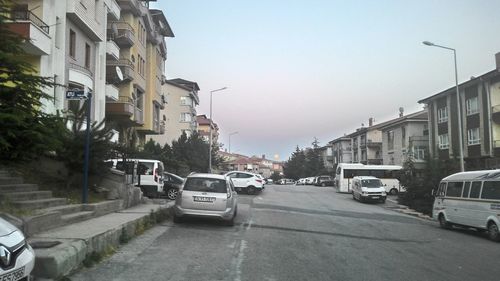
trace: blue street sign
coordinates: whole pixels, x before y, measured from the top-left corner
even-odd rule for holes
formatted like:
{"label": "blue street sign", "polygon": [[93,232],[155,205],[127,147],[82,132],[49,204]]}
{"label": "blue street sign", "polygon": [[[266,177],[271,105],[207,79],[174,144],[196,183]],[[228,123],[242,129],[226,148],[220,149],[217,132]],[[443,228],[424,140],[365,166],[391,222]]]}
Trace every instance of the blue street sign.
{"label": "blue street sign", "polygon": [[78,100],[87,99],[88,97],[89,90],[85,91],[85,89],[72,89],[66,91],[66,98],[69,100]]}

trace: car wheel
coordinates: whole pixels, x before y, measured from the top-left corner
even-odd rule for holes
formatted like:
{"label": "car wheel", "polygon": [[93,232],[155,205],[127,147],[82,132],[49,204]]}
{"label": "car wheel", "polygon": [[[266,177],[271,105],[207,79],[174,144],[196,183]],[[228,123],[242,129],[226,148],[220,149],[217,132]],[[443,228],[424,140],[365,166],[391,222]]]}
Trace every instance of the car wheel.
{"label": "car wheel", "polygon": [[440,214],[438,219],[439,221],[440,227],[444,229],[451,229],[451,224],[448,222],[443,214]]}
{"label": "car wheel", "polygon": [[255,188],[254,186],[251,186],[247,187],[247,194],[251,195],[255,194],[256,189]]}
{"label": "car wheel", "polygon": [[392,188],[389,193],[389,194],[393,195],[397,195],[398,194],[398,190],[396,188]]}
{"label": "car wheel", "polygon": [[168,199],[173,200],[175,200],[178,194],[178,190],[175,188],[171,188],[167,190],[167,195]]}
{"label": "car wheel", "polygon": [[490,222],[488,225],[488,235],[489,239],[496,242],[500,242],[500,232],[498,227],[496,223],[494,222]]}
{"label": "car wheel", "polygon": [[353,192],[352,194],[353,200],[356,200],[355,194]]}

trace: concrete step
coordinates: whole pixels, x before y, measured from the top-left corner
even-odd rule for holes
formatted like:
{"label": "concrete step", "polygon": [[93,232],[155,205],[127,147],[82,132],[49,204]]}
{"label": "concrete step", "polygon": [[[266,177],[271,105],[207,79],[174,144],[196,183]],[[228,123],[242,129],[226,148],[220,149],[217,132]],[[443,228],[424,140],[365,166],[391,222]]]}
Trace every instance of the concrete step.
{"label": "concrete step", "polygon": [[52,197],[52,192],[50,191],[30,191],[26,192],[18,192],[0,193],[0,198],[8,199],[9,200],[14,202],[15,201],[25,201],[32,200],[47,199]]}
{"label": "concrete step", "polygon": [[38,189],[38,185],[34,184],[0,184],[0,193],[20,192],[37,191]]}
{"label": "concrete step", "polygon": [[52,207],[45,208],[35,211],[39,214],[55,212],[57,212],[63,215],[80,212],[84,209],[82,204],[71,204],[67,205],[63,205]]}
{"label": "concrete step", "polygon": [[18,208],[23,209],[39,209],[57,206],[63,205],[67,204],[67,199],[65,198],[50,198],[48,199],[30,200],[13,202],[13,205]]}
{"label": "concrete step", "polygon": [[19,177],[4,176],[0,176],[0,185],[7,184],[22,184],[23,182],[23,178]]}
{"label": "concrete step", "polygon": [[94,212],[92,211],[82,211],[80,212],[63,215],[61,218],[63,222],[64,225],[69,224],[70,224],[86,220],[91,218],[94,217]]}

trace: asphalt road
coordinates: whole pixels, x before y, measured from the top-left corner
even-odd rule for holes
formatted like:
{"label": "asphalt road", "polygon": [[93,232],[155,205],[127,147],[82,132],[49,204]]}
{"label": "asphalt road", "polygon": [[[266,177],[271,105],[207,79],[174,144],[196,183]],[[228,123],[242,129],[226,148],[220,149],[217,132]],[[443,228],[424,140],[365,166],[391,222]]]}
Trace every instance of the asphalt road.
{"label": "asphalt road", "polygon": [[196,219],[178,225],[168,221],[154,228],[120,248],[116,254],[92,268],[84,269],[69,278],[75,280],[307,280],[500,280],[500,244],[489,241],[486,237],[471,230],[442,230],[436,223],[397,213],[390,209],[391,203],[381,204],[363,204],[353,200],[350,194],[338,194],[330,187],[268,185],[263,193],[254,196],[240,195],[236,227],[227,227],[216,221]]}

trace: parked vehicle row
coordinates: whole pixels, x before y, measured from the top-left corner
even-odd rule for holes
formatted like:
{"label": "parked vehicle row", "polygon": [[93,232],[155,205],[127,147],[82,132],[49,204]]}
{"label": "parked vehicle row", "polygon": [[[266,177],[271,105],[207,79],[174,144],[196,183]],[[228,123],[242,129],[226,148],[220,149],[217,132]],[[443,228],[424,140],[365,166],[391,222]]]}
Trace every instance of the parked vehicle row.
{"label": "parked vehicle row", "polygon": [[296,185],[307,185],[326,186],[333,186],[334,182],[332,177],[327,175],[324,175],[315,177],[300,178],[300,179],[296,181]]}

